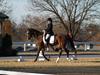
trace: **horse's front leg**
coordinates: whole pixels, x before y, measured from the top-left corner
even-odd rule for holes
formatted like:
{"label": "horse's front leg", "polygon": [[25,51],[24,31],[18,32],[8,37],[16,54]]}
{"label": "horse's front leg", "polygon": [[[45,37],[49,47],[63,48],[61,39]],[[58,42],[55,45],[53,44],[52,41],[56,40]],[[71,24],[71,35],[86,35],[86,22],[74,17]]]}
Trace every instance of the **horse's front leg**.
{"label": "horse's front leg", "polygon": [[42,51],[42,53],[44,57],[48,62],[49,60],[45,55],[44,53],[45,49],[45,47]]}
{"label": "horse's front leg", "polygon": [[33,61],[36,62],[39,56],[39,54],[41,50],[39,47],[38,50],[35,60]]}

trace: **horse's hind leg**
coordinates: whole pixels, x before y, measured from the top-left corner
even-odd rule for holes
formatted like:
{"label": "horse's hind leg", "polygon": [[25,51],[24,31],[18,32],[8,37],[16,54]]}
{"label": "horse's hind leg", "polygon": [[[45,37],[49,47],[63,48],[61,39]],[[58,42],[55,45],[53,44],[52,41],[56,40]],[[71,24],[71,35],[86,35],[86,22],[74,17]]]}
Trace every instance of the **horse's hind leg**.
{"label": "horse's hind leg", "polygon": [[67,53],[67,58],[65,59],[69,60],[69,50],[65,49],[66,55]]}
{"label": "horse's hind leg", "polygon": [[56,60],[56,64],[58,62],[60,58],[63,51],[62,50],[61,48],[58,58]]}
{"label": "horse's hind leg", "polygon": [[45,49],[44,51],[43,49],[42,53],[44,57],[48,62],[49,60],[44,54]]}
{"label": "horse's hind leg", "polygon": [[68,51],[65,47],[65,51],[67,55],[67,58],[69,58],[69,49]]}

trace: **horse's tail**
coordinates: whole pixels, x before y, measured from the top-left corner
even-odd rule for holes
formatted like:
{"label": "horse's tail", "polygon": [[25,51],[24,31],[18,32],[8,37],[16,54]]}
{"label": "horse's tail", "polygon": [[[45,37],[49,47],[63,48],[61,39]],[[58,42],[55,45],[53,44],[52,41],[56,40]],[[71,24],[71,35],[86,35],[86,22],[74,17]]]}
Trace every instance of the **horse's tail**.
{"label": "horse's tail", "polygon": [[57,39],[58,44],[58,48],[64,48],[64,39],[62,35],[58,35],[56,39]]}

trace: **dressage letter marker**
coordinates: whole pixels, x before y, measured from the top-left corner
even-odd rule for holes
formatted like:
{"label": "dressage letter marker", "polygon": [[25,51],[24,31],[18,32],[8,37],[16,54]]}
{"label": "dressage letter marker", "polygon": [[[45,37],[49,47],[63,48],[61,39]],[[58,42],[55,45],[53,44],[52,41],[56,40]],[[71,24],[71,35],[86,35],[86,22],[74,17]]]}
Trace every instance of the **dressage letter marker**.
{"label": "dressage letter marker", "polygon": [[20,56],[17,61],[19,62],[23,62],[24,60],[25,59],[21,56]]}

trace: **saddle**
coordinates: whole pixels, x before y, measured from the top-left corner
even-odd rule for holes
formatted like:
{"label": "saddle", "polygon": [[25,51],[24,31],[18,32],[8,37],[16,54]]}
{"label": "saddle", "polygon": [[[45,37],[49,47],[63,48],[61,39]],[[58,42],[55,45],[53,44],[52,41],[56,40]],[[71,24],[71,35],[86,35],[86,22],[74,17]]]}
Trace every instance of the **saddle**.
{"label": "saddle", "polygon": [[54,35],[50,36],[47,40],[46,37],[43,36],[43,40],[44,44],[47,44],[47,42],[50,44],[54,44],[55,36]]}
{"label": "saddle", "polygon": [[50,44],[54,44],[54,35],[52,35],[52,37],[51,35],[49,39],[48,39]]}

